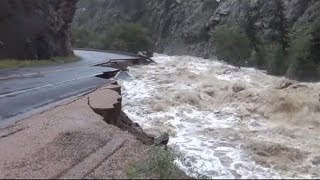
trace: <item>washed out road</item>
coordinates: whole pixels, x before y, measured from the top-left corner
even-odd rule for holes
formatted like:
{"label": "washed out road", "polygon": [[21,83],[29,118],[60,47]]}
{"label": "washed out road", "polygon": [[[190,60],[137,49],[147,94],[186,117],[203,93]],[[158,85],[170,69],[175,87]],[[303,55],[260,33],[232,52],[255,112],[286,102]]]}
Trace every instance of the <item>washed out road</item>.
{"label": "washed out road", "polygon": [[69,97],[84,93],[106,84],[109,80],[95,77],[105,72],[115,71],[116,69],[106,67],[96,66],[95,65],[103,63],[113,59],[132,59],[137,57],[112,53],[91,51],[75,50],[75,54],[81,58],[81,60],[76,62],[47,67],[25,68],[10,70],[4,70],[0,71],[0,127],[11,119],[17,116],[33,110]]}

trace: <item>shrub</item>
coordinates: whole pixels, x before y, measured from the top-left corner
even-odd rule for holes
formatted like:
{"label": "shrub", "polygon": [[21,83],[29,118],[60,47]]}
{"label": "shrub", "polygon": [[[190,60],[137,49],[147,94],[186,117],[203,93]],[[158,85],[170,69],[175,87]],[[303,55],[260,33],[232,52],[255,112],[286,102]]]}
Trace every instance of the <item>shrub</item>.
{"label": "shrub", "polygon": [[235,65],[239,66],[245,64],[245,60],[246,60],[250,57],[251,53],[250,45],[250,41],[245,33],[241,31],[240,27],[238,26],[233,26],[221,25],[223,26],[218,26],[213,33],[213,42],[216,48],[216,51],[217,55],[229,62]]}
{"label": "shrub", "polygon": [[268,72],[271,74],[276,75],[285,75],[287,68],[286,57],[286,53],[282,46],[281,45],[277,45],[273,50],[272,60],[269,66]]}
{"label": "shrub", "polygon": [[[266,50],[266,47],[265,46],[261,44],[262,45],[258,45],[256,49],[258,49],[255,52],[254,56],[252,58],[255,63],[255,66],[260,69],[267,69],[268,65],[268,54]],[[254,64],[253,62],[252,64]]]}
{"label": "shrub", "polygon": [[74,39],[73,42],[74,46],[81,48],[86,47],[88,46],[89,34],[89,32],[87,30],[83,29],[72,29],[73,39]]}
{"label": "shrub", "polygon": [[314,37],[313,37],[311,33],[313,29],[313,27],[309,27],[305,28],[300,32],[296,34],[295,35],[291,43],[289,53],[290,65],[286,73],[289,77],[298,79],[299,80],[315,80],[319,78],[319,66],[316,62],[314,57],[313,59],[315,53],[312,52],[312,41]]}
{"label": "shrub", "polygon": [[141,25],[137,24],[126,23],[126,24],[117,25],[106,32],[103,41],[103,45],[104,49],[114,50],[125,51],[129,52],[136,53],[139,51],[152,51],[152,43],[151,36],[149,32],[146,28]]}
{"label": "shrub", "polygon": [[177,156],[178,155],[174,154],[172,150],[168,150],[164,147],[157,146],[153,146],[150,151],[150,156],[145,162],[137,164],[134,165],[127,170],[127,174],[128,178],[132,179],[143,178],[151,178],[170,179],[174,179],[179,178],[179,171],[176,166],[174,162],[176,160]]}
{"label": "shrub", "polygon": [[285,10],[286,11],[284,2],[282,0],[278,0],[276,1],[275,2],[275,7],[274,16],[271,20],[270,24],[271,32],[269,35],[270,40],[280,45],[284,52],[289,46],[289,24],[288,20],[289,21],[285,14]]}
{"label": "shrub", "polygon": [[136,53],[139,51],[152,51],[153,49],[151,36],[147,28],[143,27],[142,25],[136,24],[125,23],[125,24],[116,25],[110,29],[107,29],[101,33],[97,33],[91,32],[85,29],[73,29],[74,42],[74,46],[81,48],[87,48],[104,49],[109,50],[122,51]]}

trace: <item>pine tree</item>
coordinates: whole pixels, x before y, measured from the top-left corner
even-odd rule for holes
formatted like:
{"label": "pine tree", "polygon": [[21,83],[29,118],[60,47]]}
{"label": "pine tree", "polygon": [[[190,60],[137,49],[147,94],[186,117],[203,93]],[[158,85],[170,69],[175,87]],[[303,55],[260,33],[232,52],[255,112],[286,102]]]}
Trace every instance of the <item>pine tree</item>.
{"label": "pine tree", "polygon": [[283,51],[286,52],[286,51],[289,46],[289,25],[288,20],[285,15],[285,6],[283,1],[281,0],[275,0],[275,7],[274,14],[274,18],[271,23],[271,28],[273,32],[272,31],[271,39],[274,43],[275,42],[281,46]]}
{"label": "pine tree", "polygon": [[316,80],[320,78],[320,50],[320,25],[319,21],[317,22],[316,22],[311,32],[311,37],[310,44],[307,57],[300,62],[301,75],[299,75],[303,78],[306,78],[306,80]]}
{"label": "pine tree", "polygon": [[310,57],[316,65],[320,65],[320,22],[315,23],[315,24],[311,33],[311,37],[310,52]]}
{"label": "pine tree", "polygon": [[274,12],[274,17],[270,23],[271,31],[272,29],[270,38],[271,40],[275,45],[274,47],[273,45],[273,59],[269,65],[269,73],[277,75],[283,75],[286,73],[288,64],[286,63],[287,50],[289,46],[289,29],[288,20],[285,15],[285,6],[282,0],[274,0],[275,6]]}
{"label": "pine tree", "polygon": [[255,24],[261,16],[259,12],[260,8],[262,7],[263,3],[262,1],[258,1],[256,5],[252,6],[249,1],[245,1],[245,7],[247,10],[245,15],[244,28],[247,35],[250,41],[250,46],[254,51],[253,63],[252,61],[251,64],[254,65],[259,68],[263,68],[266,67],[265,55],[261,40],[259,37],[258,32],[259,31],[256,26]]}
{"label": "pine tree", "polygon": [[[245,17],[244,28],[247,35],[250,40],[250,44],[251,48],[257,49],[257,45],[259,42],[257,41],[259,41],[257,37],[257,31],[258,31],[255,25],[256,22],[259,17],[259,15],[257,12],[256,6],[252,7],[251,8],[250,4],[245,4],[246,8],[248,9],[246,12]],[[246,3],[248,3],[247,0]]]}
{"label": "pine tree", "polygon": [[[320,46],[320,25],[319,23],[315,23],[310,32],[307,32],[307,34],[303,34],[298,37],[299,47],[294,53],[296,53],[295,58],[290,67],[288,71],[288,75],[289,75],[300,80],[306,81],[315,80],[319,80],[320,76],[320,68],[319,70],[320,64],[320,54],[319,50]],[[292,47],[296,46],[294,43]]]}

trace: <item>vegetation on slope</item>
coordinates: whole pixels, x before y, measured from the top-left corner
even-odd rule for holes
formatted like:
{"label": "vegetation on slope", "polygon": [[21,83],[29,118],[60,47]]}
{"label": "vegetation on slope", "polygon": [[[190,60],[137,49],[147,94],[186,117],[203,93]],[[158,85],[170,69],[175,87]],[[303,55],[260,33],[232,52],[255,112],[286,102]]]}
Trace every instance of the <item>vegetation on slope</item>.
{"label": "vegetation on slope", "polygon": [[152,146],[147,160],[133,165],[127,170],[127,174],[128,178],[133,179],[148,179],[152,178],[161,179],[176,179],[180,178],[184,179],[188,178],[182,171],[178,169],[174,161],[178,158],[177,154],[175,154],[171,148],[167,149],[167,147],[156,146]]}
{"label": "vegetation on slope", "polygon": [[216,50],[217,54],[227,61],[235,65],[241,66],[246,64],[245,60],[247,60],[250,56],[251,51],[249,42],[250,43],[249,39],[245,33],[241,31],[240,27],[238,26],[232,26],[232,27],[225,25],[221,25],[223,26],[218,26],[215,31],[213,36],[215,45],[216,45]]}
{"label": "vegetation on slope", "polygon": [[254,17],[248,16],[247,23],[236,25],[221,25],[217,26],[212,34],[213,42],[216,48],[217,55],[228,62],[240,66],[254,66],[261,69],[266,69],[269,74],[276,75],[285,75],[294,79],[307,81],[320,79],[320,23],[316,23],[302,28],[299,32],[292,34],[289,33],[288,20],[285,16],[284,11],[284,5],[281,1],[277,1],[277,17],[279,18],[272,19],[271,31],[267,38],[262,38],[257,35],[258,33],[254,26]]}
{"label": "vegetation on slope", "polygon": [[119,24],[107,29],[101,33],[90,32],[84,29],[74,29],[75,42],[75,46],[81,48],[89,48],[104,49],[109,50],[122,51],[136,53],[139,51],[152,51],[152,43],[151,36],[148,29],[139,24],[125,23],[123,24]]}
{"label": "vegetation on slope", "polygon": [[[288,7],[290,11],[305,7],[300,5],[295,9],[281,0],[265,1],[261,0],[254,2],[247,0],[236,3],[239,8],[238,17],[232,17],[230,12],[217,19],[224,19],[217,23],[210,24],[211,19],[201,19],[198,25],[199,18],[211,12],[196,13],[199,11],[183,14],[184,10],[192,4],[186,1],[178,4],[170,1],[145,3],[141,0],[108,1],[98,0],[80,0],[79,5],[80,9],[73,26],[75,38],[74,43],[76,47],[84,47],[134,52],[153,49],[162,51],[166,47],[172,52],[183,50],[194,54],[205,56],[216,55],[229,63],[239,66],[250,66],[265,70],[270,74],[281,76],[285,75],[294,79],[307,81],[320,79],[319,40],[320,26],[315,23],[317,17],[313,16],[318,12],[310,12],[307,26],[300,24],[294,24],[295,18],[287,13]],[[213,9],[220,6],[215,3],[210,11],[219,13],[219,8]],[[317,8],[317,3],[312,3],[312,7]],[[194,5],[202,5],[198,2],[194,1]],[[206,23],[205,27],[201,28],[201,23]],[[152,37],[157,43],[151,41]],[[214,18],[216,13],[212,13]]]}

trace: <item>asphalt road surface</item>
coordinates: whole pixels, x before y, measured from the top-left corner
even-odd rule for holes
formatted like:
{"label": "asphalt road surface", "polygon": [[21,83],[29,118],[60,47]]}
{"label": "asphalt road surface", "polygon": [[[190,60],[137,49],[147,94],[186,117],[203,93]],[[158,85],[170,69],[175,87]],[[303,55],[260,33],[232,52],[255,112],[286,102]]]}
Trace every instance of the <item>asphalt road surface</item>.
{"label": "asphalt road surface", "polygon": [[96,77],[104,72],[115,71],[115,69],[106,67],[94,66],[94,65],[106,62],[112,59],[130,59],[135,58],[130,56],[112,53],[89,51],[84,51],[76,50],[75,54],[81,57],[81,61],[66,64],[47,67],[29,68],[25,68],[10,70],[0,70],[0,126],[16,116],[29,112],[33,110],[61,100],[73,96],[87,92],[108,83],[108,80]]}

